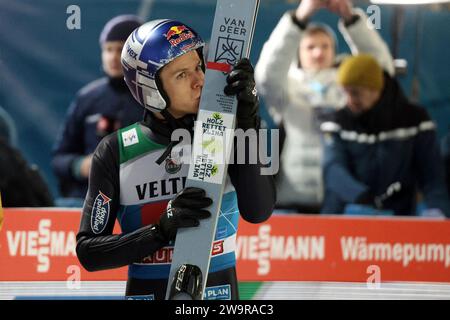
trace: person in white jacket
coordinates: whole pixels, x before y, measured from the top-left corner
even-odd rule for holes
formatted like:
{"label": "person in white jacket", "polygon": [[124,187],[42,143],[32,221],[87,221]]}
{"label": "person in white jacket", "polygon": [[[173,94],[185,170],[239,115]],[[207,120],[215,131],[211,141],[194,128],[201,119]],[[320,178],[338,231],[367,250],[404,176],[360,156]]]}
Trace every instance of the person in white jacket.
{"label": "person in white jacket", "polygon": [[255,72],[257,89],[265,101],[269,111],[275,122],[285,129],[285,137],[280,160],[280,170],[277,180],[277,207],[293,210],[303,213],[318,213],[323,199],[323,185],[321,167],[322,149],[319,130],[321,115],[344,106],[347,99],[336,82],[336,77],[338,62],[336,56],[336,37],[332,29],[325,25],[307,22],[318,9],[325,8],[341,16],[338,27],[353,54],[364,52],[372,54],[389,74],[394,75],[394,66],[392,57],[386,44],[372,26],[363,10],[352,7],[350,0],[302,0],[296,10],[285,12],[263,48]]}

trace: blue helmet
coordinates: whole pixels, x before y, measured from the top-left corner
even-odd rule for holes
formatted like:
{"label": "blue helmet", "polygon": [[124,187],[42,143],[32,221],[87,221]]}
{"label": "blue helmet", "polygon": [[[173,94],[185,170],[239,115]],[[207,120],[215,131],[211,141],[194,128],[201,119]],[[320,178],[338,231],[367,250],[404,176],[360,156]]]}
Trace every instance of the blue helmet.
{"label": "blue helmet", "polygon": [[189,52],[195,50],[202,48],[205,44],[198,34],[193,29],[178,21],[165,19],[163,20],[154,20],[146,23],[133,31],[126,41],[123,48],[121,56],[121,60],[124,71],[124,77],[127,85],[135,99],[144,107],[154,112],[160,112],[168,106],[168,102],[164,97],[163,89],[159,83],[158,72],[167,64],[176,58]]}

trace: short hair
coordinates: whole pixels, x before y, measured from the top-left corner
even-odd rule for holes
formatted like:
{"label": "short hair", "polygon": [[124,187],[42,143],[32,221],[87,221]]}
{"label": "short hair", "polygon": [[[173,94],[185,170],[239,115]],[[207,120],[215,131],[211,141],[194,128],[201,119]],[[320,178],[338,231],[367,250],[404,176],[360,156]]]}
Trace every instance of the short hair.
{"label": "short hair", "polygon": [[307,37],[313,36],[320,33],[324,34],[330,38],[333,42],[335,51],[337,51],[338,46],[338,42],[336,34],[328,25],[320,23],[310,23],[305,30],[302,35],[301,41],[302,40]]}

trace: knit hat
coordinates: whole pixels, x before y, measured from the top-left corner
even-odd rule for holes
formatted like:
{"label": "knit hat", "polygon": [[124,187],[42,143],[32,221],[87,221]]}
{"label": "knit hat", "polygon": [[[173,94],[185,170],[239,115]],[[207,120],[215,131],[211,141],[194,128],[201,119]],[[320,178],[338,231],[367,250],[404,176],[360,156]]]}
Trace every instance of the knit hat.
{"label": "knit hat", "polygon": [[115,17],[106,23],[100,35],[99,41],[101,45],[108,41],[126,41],[128,37],[133,31],[135,29],[142,25],[142,20],[138,16],[132,15],[121,15]]}
{"label": "knit hat", "polygon": [[383,71],[376,60],[371,55],[365,54],[360,54],[345,59],[339,67],[337,78],[338,83],[344,86],[356,86],[363,87],[379,91],[381,91],[384,85],[384,80]]}

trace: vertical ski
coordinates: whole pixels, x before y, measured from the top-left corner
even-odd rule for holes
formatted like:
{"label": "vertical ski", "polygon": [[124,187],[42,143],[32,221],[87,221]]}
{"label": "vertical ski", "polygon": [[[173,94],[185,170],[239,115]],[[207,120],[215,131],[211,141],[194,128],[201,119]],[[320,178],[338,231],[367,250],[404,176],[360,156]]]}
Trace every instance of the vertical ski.
{"label": "vertical ski", "polygon": [[201,220],[199,228],[178,229],[166,293],[166,299],[183,300],[202,300],[205,290],[210,263],[212,247],[215,235],[227,173],[228,162],[233,141],[233,130],[235,126],[235,117],[237,106],[237,101],[235,97],[226,96],[223,92],[226,82],[227,73],[231,71],[232,65],[242,58],[249,57],[259,3],[259,0],[218,0],[215,13],[213,28],[206,61],[205,83],[202,92],[198,114],[194,132],[194,140],[192,146],[192,157],[185,187],[198,187],[206,190],[207,196],[213,199],[213,204],[208,208],[212,215],[209,219]]}

